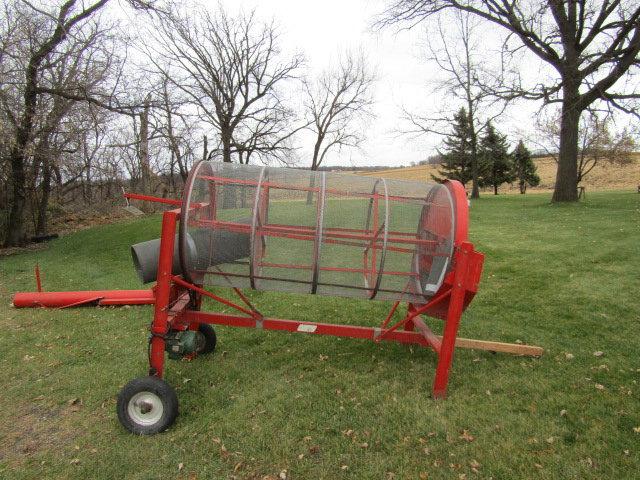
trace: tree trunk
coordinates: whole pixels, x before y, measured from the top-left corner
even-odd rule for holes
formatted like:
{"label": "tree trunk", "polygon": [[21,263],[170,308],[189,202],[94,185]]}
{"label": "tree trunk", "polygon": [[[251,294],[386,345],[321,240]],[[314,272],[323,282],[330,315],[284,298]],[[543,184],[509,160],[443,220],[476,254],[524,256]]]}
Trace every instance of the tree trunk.
{"label": "tree trunk", "polygon": [[479,186],[478,170],[477,145],[477,136],[475,132],[475,128],[473,127],[471,142],[472,158],[472,188],[471,199],[477,199],[480,197]]}
{"label": "tree trunk", "polygon": [[83,195],[87,204],[91,205],[93,202],[92,174],[92,160],[88,154],[88,150],[84,149],[87,155],[87,159],[85,161],[85,166],[86,170],[85,175],[85,184],[83,190]]}
{"label": "tree trunk", "polygon": [[150,107],[149,102],[149,97],[147,97],[144,104],[144,109],[140,116],[139,151],[139,162],[141,185],[141,191],[146,194],[150,192],[150,174],[149,151],[149,111]]}
{"label": "tree trunk", "polygon": [[[310,190],[307,191],[306,205],[311,205],[313,202],[314,191],[313,190],[315,187],[315,174],[312,174],[310,178],[310,182],[309,186]],[[312,169],[313,172],[316,169]]]}
{"label": "tree trunk", "polygon": [[[310,168],[311,171],[317,171],[319,164],[318,160],[319,158],[321,145],[324,138],[322,135],[319,135],[314,146],[314,148],[311,167]],[[306,205],[311,205],[313,201],[313,192],[314,191],[310,190],[307,192]],[[312,190],[315,186],[315,175],[312,175],[310,179],[310,184],[309,186]]]}
{"label": "tree trunk", "polygon": [[[223,196],[223,208],[228,209],[236,208],[236,191],[238,187],[234,185],[225,185],[223,188],[224,191]],[[231,135],[223,129],[221,132],[221,139],[223,150],[223,162],[227,163],[231,163]]]}
{"label": "tree trunk", "polygon": [[[203,153],[202,160],[207,160],[208,158],[208,140],[206,135],[204,135],[203,138]],[[186,179],[187,178],[183,179],[186,180]]]}
{"label": "tree trunk", "polygon": [[[465,90],[467,95],[468,120],[471,136],[471,156],[472,189],[471,198],[477,200],[480,196],[479,187],[478,162],[477,133],[475,127],[475,113],[474,104],[470,94],[471,90],[471,71],[467,68],[467,82]],[[466,50],[467,58],[467,65],[469,65],[470,60],[468,47]]]}
{"label": "tree trunk", "polygon": [[42,184],[42,190],[38,208],[38,214],[35,234],[38,236],[47,234],[48,225],[47,224],[47,212],[51,189],[51,173],[49,153],[46,150],[42,160],[43,177]]}
{"label": "tree trunk", "polygon": [[520,190],[520,194],[525,194],[526,192],[526,184],[525,182],[521,180],[519,183]]}
{"label": "tree trunk", "polygon": [[23,148],[19,146],[15,146],[12,150],[11,159],[12,181],[13,197],[9,214],[4,244],[5,247],[18,245],[24,242],[24,210],[26,203],[26,180],[24,168],[24,157]]}
{"label": "tree trunk", "polygon": [[494,184],[494,195],[498,195],[498,184]]}
{"label": "tree trunk", "polygon": [[37,96],[36,89],[38,64],[32,58],[28,66],[26,76],[26,83],[24,95],[24,112],[19,126],[16,132],[15,143],[11,150],[10,159],[12,174],[13,200],[8,219],[4,246],[14,246],[23,243],[25,238],[24,229],[24,211],[26,203],[26,184],[25,163],[27,146],[29,142],[36,110]]}
{"label": "tree trunk", "polygon": [[223,162],[227,163],[231,163],[231,135],[223,130],[221,133],[221,139],[223,150]]}
{"label": "tree trunk", "polygon": [[558,164],[555,187],[552,199],[553,202],[570,202],[578,200],[577,188],[578,180],[577,169],[578,147],[578,137],[579,121],[581,113],[576,104],[577,92],[568,92],[565,88],[562,106],[562,111],[560,135],[560,144]]}

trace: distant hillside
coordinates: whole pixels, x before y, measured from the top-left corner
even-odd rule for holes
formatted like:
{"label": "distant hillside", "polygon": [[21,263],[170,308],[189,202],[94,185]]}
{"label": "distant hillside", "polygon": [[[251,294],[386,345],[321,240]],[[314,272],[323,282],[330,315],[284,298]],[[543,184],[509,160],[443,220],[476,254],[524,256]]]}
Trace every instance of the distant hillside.
{"label": "distant hillside", "polygon": [[[634,189],[640,184],[640,154],[636,154],[633,162],[623,165],[614,165],[607,163],[600,163],[588,174],[582,183],[588,191],[599,190]],[[436,173],[438,166],[430,165],[374,171],[357,172],[361,175],[379,176],[386,178],[405,179],[427,181],[432,181],[431,174]],[[555,182],[556,164],[552,157],[534,159],[541,181],[540,186],[529,190],[536,191],[547,191],[552,190]],[[511,185],[505,184],[499,190],[504,193],[515,193],[519,191],[516,184]]]}

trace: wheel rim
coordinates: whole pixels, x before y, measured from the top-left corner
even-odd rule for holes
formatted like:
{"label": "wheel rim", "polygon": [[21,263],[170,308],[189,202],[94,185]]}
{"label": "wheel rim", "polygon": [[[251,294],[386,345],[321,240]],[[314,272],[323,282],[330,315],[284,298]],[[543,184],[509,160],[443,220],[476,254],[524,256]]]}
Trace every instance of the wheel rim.
{"label": "wheel rim", "polygon": [[151,392],[146,391],[144,392],[139,392],[130,399],[127,407],[128,415],[136,424],[144,426],[149,426],[157,423],[162,417],[164,409],[162,401],[159,396]]}

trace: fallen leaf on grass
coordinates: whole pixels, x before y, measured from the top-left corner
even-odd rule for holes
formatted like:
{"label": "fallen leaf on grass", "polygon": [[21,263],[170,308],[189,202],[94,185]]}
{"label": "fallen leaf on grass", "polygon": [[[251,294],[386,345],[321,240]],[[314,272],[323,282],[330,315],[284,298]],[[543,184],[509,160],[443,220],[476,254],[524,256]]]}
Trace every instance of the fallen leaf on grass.
{"label": "fallen leaf on grass", "polygon": [[70,464],[74,465],[78,465],[80,463],[80,459],[76,458],[75,458],[70,461]]}
{"label": "fallen leaf on grass", "polygon": [[459,438],[465,441],[470,442],[474,441],[475,438],[468,430],[464,429],[459,437]]}
{"label": "fallen leaf on grass", "polygon": [[602,357],[604,354],[604,352],[602,351],[596,351],[592,354],[596,357]]}
{"label": "fallen leaf on grass", "polygon": [[570,353],[565,353],[565,358],[568,360],[570,360],[574,358],[574,355]]}
{"label": "fallen leaf on grass", "polygon": [[339,468],[342,468],[340,469],[344,471],[348,470],[349,466],[348,468],[348,465],[343,465]]}
{"label": "fallen leaf on grass", "polygon": [[595,468],[597,467],[595,463],[593,461],[591,457],[586,457],[583,461],[584,464],[591,468]]}
{"label": "fallen leaf on grass", "polygon": [[562,409],[560,412],[560,416],[566,416],[568,412],[567,411],[566,409]]}
{"label": "fallen leaf on grass", "polygon": [[633,431],[636,433],[640,433],[640,426],[636,427],[633,427]]}
{"label": "fallen leaf on grass", "polygon": [[281,480],[287,480],[287,470],[283,470],[279,473],[279,477],[277,477]]}
{"label": "fallen leaf on grass", "polygon": [[178,471],[182,471],[184,467],[184,465],[181,461],[178,465]]}
{"label": "fallen leaf on grass", "polygon": [[82,400],[79,398],[72,398],[74,399],[70,399],[67,403],[71,407],[70,410],[75,412],[80,410],[80,409],[82,405]]}
{"label": "fallen leaf on grass", "polygon": [[595,386],[596,389],[601,390],[605,390],[605,386],[604,386],[601,384],[596,383]]}
{"label": "fallen leaf on grass", "polygon": [[368,446],[369,446],[367,442],[363,442],[365,443],[360,444],[360,447],[364,449],[368,448]]}
{"label": "fallen leaf on grass", "polygon": [[320,449],[321,448],[317,445],[315,445],[309,448],[309,452],[311,455],[315,455],[315,454],[319,453]]}
{"label": "fallen leaf on grass", "polygon": [[425,472],[420,472],[419,475],[420,480],[428,480],[428,474]]}
{"label": "fallen leaf on grass", "polygon": [[481,465],[477,460],[473,459],[472,459],[469,464],[470,464],[470,467],[474,469],[478,469],[482,466]]}
{"label": "fallen leaf on grass", "polygon": [[306,436],[302,439],[306,442],[310,441],[313,438],[310,436]]}

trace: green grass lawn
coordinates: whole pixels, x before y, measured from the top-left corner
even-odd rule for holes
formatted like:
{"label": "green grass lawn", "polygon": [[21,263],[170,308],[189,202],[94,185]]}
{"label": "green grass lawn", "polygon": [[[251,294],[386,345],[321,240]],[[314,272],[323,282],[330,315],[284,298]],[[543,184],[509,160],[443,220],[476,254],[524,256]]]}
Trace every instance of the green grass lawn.
{"label": "green grass lawn", "polygon": [[[169,432],[150,437],[131,436],[119,425],[115,413],[116,394],[127,381],[146,372],[146,339],[151,307],[18,310],[9,307],[13,291],[34,289],[33,266],[40,262],[45,289],[140,288],[127,251],[131,243],[156,237],[160,227],[158,216],[93,228],[54,241],[44,250],[0,259],[0,478],[120,478],[251,479],[278,478],[284,470],[288,479],[523,478],[568,479],[637,478],[640,467],[640,235],[640,195],[631,192],[589,193],[587,200],[576,205],[550,205],[548,195],[484,197],[472,205],[471,238],[487,257],[480,292],[463,318],[460,336],[541,345],[547,353],[537,359],[466,350],[457,350],[447,400],[434,402],[429,395],[435,369],[435,355],[427,349],[354,340],[217,327],[218,349],[214,355],[191,362],[168,362],[166,378],[179,392],[181,415]],[[263,313],[285,318],[346,323],[382,321],[389,303],[273,293],[249,292]]]}

